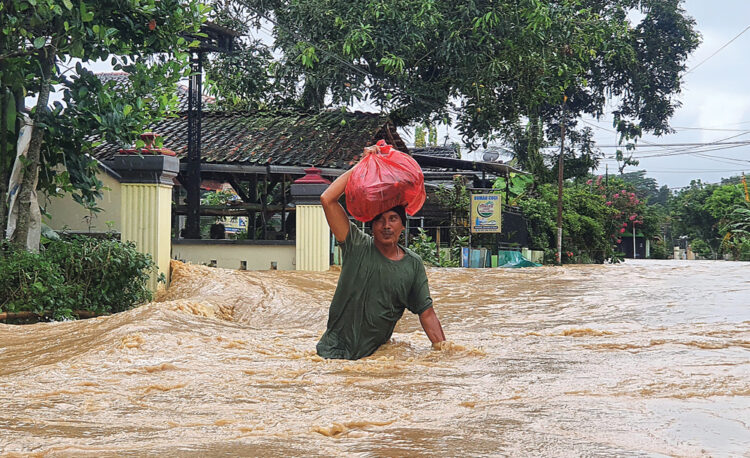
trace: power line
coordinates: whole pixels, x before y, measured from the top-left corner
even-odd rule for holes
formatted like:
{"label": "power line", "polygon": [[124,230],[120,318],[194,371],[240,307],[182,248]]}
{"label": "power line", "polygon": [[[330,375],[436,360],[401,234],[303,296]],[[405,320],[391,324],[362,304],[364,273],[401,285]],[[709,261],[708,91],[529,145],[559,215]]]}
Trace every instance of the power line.
{"label": "power line", "polygon": [[[654,143],[641,139],[640,141],[644,144],[633,144],[632,146],[636,148],[651,147],[668,148],[676,146],[682,147],[683,146],[694,146],[715,145],[730,139],[745,135],[750,133],[750,130],[729,130],[740,132],[739,134],[730,136],[725,138],[710,142],[681,143],[665,144]],[[598,129],[612,133],[619,134],[617,131],[600,126],[597,124],[581,119],[582,122]],[[621,148],[626,146],[624,145],[596,145],[600,148],[610,147]],[[750,140],[746,141],[740,142],[726,142],[725,144],[743,144],[747,143],[750,144]]]}
{"label": "power line", "polygon": [[[599,126],[598,124],[595,124],[585,120],[586,119],[581,119],[582,122],[591,126],[598,129],[612,133],[619,134],[617,131]],[[667,152],[674,152],[680,150],[675,150],[669,147],[664,147],[664,146],[649,142],[645,140],[641,140],[644,144],[649,145],[660,148]],[[622,148],[622,145],[617,146]]]}
{"label": "power line", "polygon": [[750,160],[733,158],[721,156],[710,155],[706,154],[696,153],[697,156],[705,158],[711,159],[718,162],[731,163],[733,163],[728,161],[741,162],[745,162],[750,163]]}
{"label": "power line", "polygon": [[703,169],[701,170],[695,169],[693,170],[686,169],[682,170],[648,170],[648,173],[701,173],[740,173],[747,169],[712,169],[707,170]]}
{"label": "power line", "polygon": [[688,130],[707,131],[730,132],[748,132],[748,129],[736,129],[716,128],[696,127],[692,127],[670,126],[676,130]]}
{"label": "power line", "polygon": [[741,125],[750,124],[750,121],[742,121],[742,122],[727,124],[728,126],[732,126]]}
{"label": "power line", "polygon": [[[743,145],[722,146],[700,149],[679,150],[669,151],[658,153],[649,154],[647,155],[633,156],[633,158],[638,159],[643,159],[665,157],[677,156],[686,155],[699,155],[703,153],[714,151],[732,149],[741,147],[749,145],[741,144]],[[607,156],[614,160],[615,156]]]}
{"label": "power line", "polygon": [[685,72],[685,75],[692,73],[694,71],[729,45],[742,35],[748,30],[750,30],[750,24],[739,33],[725,44],[712,54],[689,70]]}
{"label": "power line", "polygon": [[[735,144],[737,145],[719,146],[715,146],[707,148],[701,149],[697,149],[687,148],[680,150],[674,150],[662,153],[657,153],[646,155],[636,156],[636,158],[640,158],[663,157],[667,156],[690,155],[694,155],[699,153],[703,153],[712,151],[725,150],[737,148],[749,145],[747,144]],[[706,144],[706,146],[711,146],[710,144]]]}
{"label": "power line", "polygon": [[[699,146],[729,145],[746,145],[750,144],[750,140],[745,141],[727,142],[718,141],[710,142],[677,143],[661,144],[651,143],[642,145],[636,144],[631,145],[632,148],[659,148],[676,147]],[[596,145],[600,148],[625,148],[627,145]],[[743,131],[744,133],[739,135],[744,135],[750,132],[750,131]]]}
{"label": "power line", "polygon": [[[635,146],[659,148],[663,152],[654,152],[654,154],[634,156],[634,158],[639,160],[643,159],[683,155],[687,154],[702,158],[725,163],[722,159],[728,159],[734,161],[750,162],[745,160],[731,158],[715,157],[711,155],[703,154],[706,152],[729,149],[750,145],[748,141],[727,142],[727,140],[750,133],[742,129],[741,133],[712,142],[690,144],[686,143],[682,144],[658,144],[649,142],[642,140],[645,145],[637,145]],[[649,173],[728,173],[737,173],[743,170],[734,170],[710,171],[703,169],[702,170],[680,171],[674,170],[670,171],[648,170]],[[598,129],[613,133],[617,133],[616,131],[604,128],[596,124],[581,119],[581,121]],[[603,158],[603,162],[608,160],[619,167],[620,161],[618,161],[612,156]],[[683,145],[692,145],[688,147],[674,148]],[[622,145],[615,145],[615,147],[622,147]],[[728,163],[731,165],[739,165],[734,163]],[[597,145],[597,147],[606,147],[602,146]]]}
{"label": "power line", "polygon": [[[719,185],[723,185],[724,183],[723,181],[719,182],[711,182],[711,183],[700,180],[700,184],[704,186]],[[679,189],[680,190],[691,187],[691,185],[687,185],[683,186],[672,186],[667,188],[671,190],[675,190]]]}
{"label": "power line", "polygon": [[[646,146],[661,148],[664,152],[645,155],[633,156],[637,159],[678,155],[693,155],[706,152],[740,147],[750,145],[750,141],[728,142],[726,141],[750,133],[750,131],[742,131],[741,133],[727,137],[711,142],[700,143],[670,144],[659,144],[641,140]],[[580,119],[584,123],[590,125],[598,129],[613,133],[617,133],[616,131],[602,127],[596,124]],[[685,146],[689,145],[691,146],[674,149],[673,145]],[[615,145],[615,147],[623,148],[623,145]],[[693,149],[696,147],[704,149]],[[640,145],[635,144],[636,148]]]}
{"label": "power line", "polygon": [[[734,123],[729,123],[723,124],[724,127],[699,127],[701,128],[693,127],[682,127],[672,126],[672,128],[677,129],[684,129],[707,130],[726,130],[730,131],[732,130],[723,128],[727,126],[736,126],[750,124],[750,121],[744,121],[740,122]],[[737,129],[737,131],[743,130],[745,129]]]}

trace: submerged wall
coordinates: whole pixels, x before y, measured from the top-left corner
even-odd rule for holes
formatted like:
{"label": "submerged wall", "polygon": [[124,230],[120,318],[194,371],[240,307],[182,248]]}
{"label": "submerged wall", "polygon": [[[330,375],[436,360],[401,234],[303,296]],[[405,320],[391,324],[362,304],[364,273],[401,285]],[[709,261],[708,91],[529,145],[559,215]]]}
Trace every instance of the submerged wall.
{"label": "submerged wall", "polygon": [[221,240],[195,240],[181,239],[172,241],[172,259],[176,259],[181,261],[230,269],[267,270],[275,268],[279,270],[295,270],[296,266],[295,247],[295,241]]}

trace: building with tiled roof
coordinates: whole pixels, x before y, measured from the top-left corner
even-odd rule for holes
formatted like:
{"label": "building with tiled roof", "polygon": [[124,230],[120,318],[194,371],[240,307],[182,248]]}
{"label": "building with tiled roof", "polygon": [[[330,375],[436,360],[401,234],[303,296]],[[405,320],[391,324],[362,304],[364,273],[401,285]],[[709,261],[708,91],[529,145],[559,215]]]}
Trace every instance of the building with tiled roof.
{"label": "building with tiled roof", "polygon": [[[405,153],[409,150],[396,132],[396,128],[386,115],[373,113],[332,111],[313,113],[286,111],[249,113],[212,110],[211,106],[215,101],[214,97],[203,96],[203,103],[205,108],[201,116],[201,162],[216,164],[241,164],[249,166],[297,166],[301,175],[304,167],[314,166],[326,169],[347,169],[360,155],[363,147],[382,139]],[[164,147],[176,152],[181,160],[187,156],[187,126],[188,92],[187,87],[178,85],[177,92],[179,102],[177,116],[165,119],[149,126],[149,130],[162,137]],[[100,161],[108,161],[122,149],[132,146],[104,143],[94,150],[93,156]],[[116,88],[125,89],[129,84],[127,72],[97,73],[98,78],[104,83],[114,80]]]}
{"label": "building with tiled roof", "polygon": [[[384,115],[360,112],[346,113],[337,110],[317,113],[283,112],[266,112],[252,113],[207,111],[202,114],[201,138],[201,162],[207,164],[241,164],[249,166],[277,166],[298,167],[298,173],[303,174],[302,169],[311,165],[326,169],[348,169],[358,158],[364,146],[370,145],[381,139],[403,151],[408,151],[389,118]],[[165,119],[150,126],[150,130],[163,137],[164,147],[176,152],[181,159],[187,156],[187,114]],[[106,143],[96,148],[93,154],[98,160],[108,161],[124,146]]]}
{"label": "building with tiled roof", "polygon": [[[243,201],[231,209],[200,207],[200,215],[235,216],[238,210],[250,218],[248,230],[250,238],[256,238],[256,222],[262,229],[262,238],[273,237],[286,239],[293,230],[293,218],[287,221],[287,215],[294,210],[289,193],[289,184],[305,174],[305,169],[314,166],[320,168],[323,174],[332,178],[342,173],[358,161],[364,147],[382,140],[405,152],[409,152],[388,116],[382,114],[334,110],[319,112],[282,111],[266,112],[216,111],[213,98],[203,96],[204,109],[201,115],[200,132],[200,189],[215,189],[217,183],[229,183]],[[180,161],[173,215],[186,215],[189,211],[183,200],[188,183],[188,90],[178,86],[177,91],[179,101],[178,114],[150,125],[147,129],[162,138],[163,148],[174,152]],[[106,165],[124,150],[132,151],[132,145],[104,143],[93,149],[92,156]],[[127,72],[97,74],[102,82],[114,81],[116,88],[126,89],[129,83]],[[281,228],[272,236],[266,223],[275,216],[282,218]],[[173,221],[180,228],[182,219]]]}
{"label": "building with tiled roof", "polygon": [[452,159],[460,159],[459,153],[455,145],[449,146],[436,146],[420,147],[410,148],[410,153],[414,154],[418,154],[428,156]]}

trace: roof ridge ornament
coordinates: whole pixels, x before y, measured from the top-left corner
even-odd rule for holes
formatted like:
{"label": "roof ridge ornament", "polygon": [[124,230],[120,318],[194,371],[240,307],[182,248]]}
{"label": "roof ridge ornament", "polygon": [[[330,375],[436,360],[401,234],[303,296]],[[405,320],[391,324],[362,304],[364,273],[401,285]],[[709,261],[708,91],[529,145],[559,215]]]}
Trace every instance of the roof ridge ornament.
{"label": "roof ridge ornament", "polygon": [[155,139],[162,136],[153,132],[145,132],[140,135],[141,140],[146,144],[143,148],[118,149],[118,153],[125,155],[153,155],[176,156],[175,152],[166,148],[154,148]]}
{"label": "roof ridge ornament", "polygon": [[311,167],[304,169],[306,175],[298,179],[293,182],[295,184],[323,184],[327,185],[331,183],[329,180],[322,177],[322,171],[312,165]]}

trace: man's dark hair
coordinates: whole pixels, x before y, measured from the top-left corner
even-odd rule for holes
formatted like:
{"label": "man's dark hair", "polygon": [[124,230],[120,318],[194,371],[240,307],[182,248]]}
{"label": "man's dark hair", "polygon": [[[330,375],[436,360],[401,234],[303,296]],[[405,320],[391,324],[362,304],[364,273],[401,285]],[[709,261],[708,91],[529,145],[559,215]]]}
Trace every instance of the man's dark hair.
{"label": "man's dark hair", "polygon": [[385,213],[391,211],[393,211],[397,213],[401,220],[403,226],[406,226],[406,216],[405,207],[402,205],[398,205],[375,216],[370,222],[370,224],[371,224]]}

